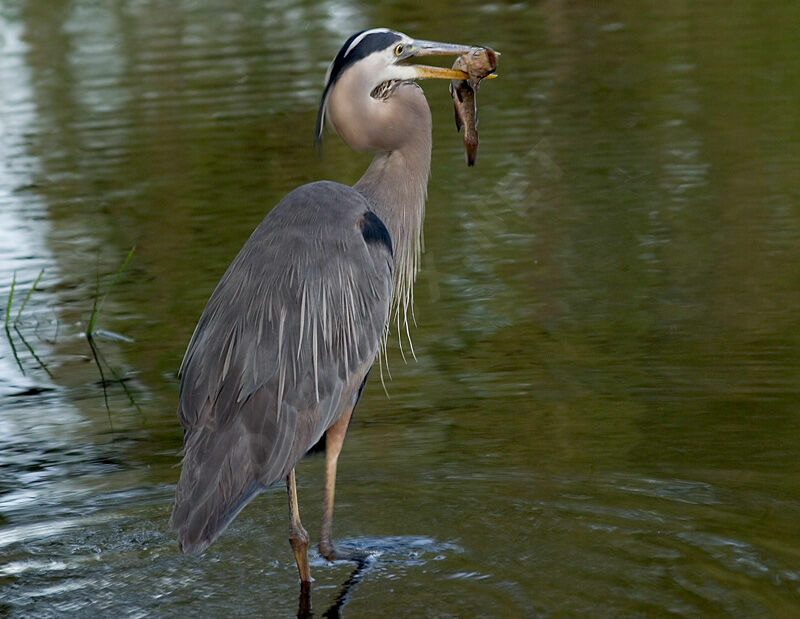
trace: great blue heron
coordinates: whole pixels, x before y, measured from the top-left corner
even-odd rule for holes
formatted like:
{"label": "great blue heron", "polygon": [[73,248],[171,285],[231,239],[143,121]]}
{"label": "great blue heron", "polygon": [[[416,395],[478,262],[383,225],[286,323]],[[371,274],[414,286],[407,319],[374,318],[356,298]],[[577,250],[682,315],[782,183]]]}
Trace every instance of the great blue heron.
{"label": "great blue heron", "polygon": [[420,252],[420,240],[431,153],[431,113],[416,78],[464,79],[464,72],[404,63],[409,58],[428,55],[462,55],[470,47],[417,40],[381,27],[350,36],[329,67],[318,115],[316,136],[319,140],[326,119],[350,148],[377,153],[366,172],[353,187],[326,181],[302,185],[283,198],[257,227],[220,280],[198,322],[181,366],[179,417],[185,430],[183,463],[171,520],[183,552],[202,553],[255,495],[277,481],[285,478],[289,494],[290,540],[302,583],[311,581],[307,552],[309,537],[299,518],[294,466],[323,437],[326,450],[323,506],[319,550],[326,559],[353,558],[333,545],[332,526],[336,464],[348,426],[393,311],[398,323],[406,321]]}

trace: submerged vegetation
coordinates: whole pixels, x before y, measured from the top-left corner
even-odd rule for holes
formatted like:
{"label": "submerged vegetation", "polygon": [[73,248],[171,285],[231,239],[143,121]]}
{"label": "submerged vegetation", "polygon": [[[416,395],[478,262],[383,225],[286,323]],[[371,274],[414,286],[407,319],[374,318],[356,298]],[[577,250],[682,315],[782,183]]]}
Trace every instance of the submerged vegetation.
{"label": "submerged vegetation", "polygon": [[[101,296],[99,273],[90,317],[85,332],[85,336],[90,348],[93,359],[100,375],[100,385],[102,386],[104,402],[110,419],[111,409],[108,396],[108,386],[116,382],[121,386],[131,404],[142,416],[143,413],[126,383],[130,379],[122,375],[110,364],[102,353],[97,341],[98,336],[130,342],[126,337],[106,331],[97,328],[97,321],[107,299],[121,278],[135,251],[135,245],[128,253],[105,292]],[[26,376],[25,365],[16,344],[15,339],[21,343],[42,370],[52,379],[54,375],[20,329],[23,319],[23,314],[46,269],[42,268],[19,306],[13,319],[11,319],[17,285],[16,272],[14,272],[4,314],[4,328],[15,361],[21,373]],[[108,372],[114,379],[105,378]]]}
{"label": "submerged vegetation", "polygon": [[[96,342],[95,335],[100,333],[96,328],[97,319],[108,297],[120,279],[135,251],[135,245],[127,255],[104,294],[100,298],[100,290],[99,273],[97,279],[97,283],[92,312],[85,334],[100,376],[106,410],[109,414],[109,422],[111,413],[108,397],[108,385],[116,381],[122,387],[132,406],[143,416],[142,410],[135,400],[132,393],[126,384],[127,378],[121,376],[105,358]],[[103,369],[104,364],[114,378],[113,382],[108,380]],[[118,337],[114,339],[128,339],[123,337]]]}
{"label": "submerged vegetation", "polygon": [[39,283],[44,272],[44,268],[42,268],[23,300],[12,323],[10,320],[11,311],[16,285],[16,272],[13,274],[11,286],[6,306],[4,325],[4,329],[15,360],[22,374],[25,375],[25,370],[20,358],[11,333],[12,329],[40,367],[52,378],[52,374],[46,365],[36,353],[19,329],[18,324],[24,310],[34,291]]}
{"label": "submerged vegetation", "polygon": [[86,332],[87,339],[91,340],[95,331],[95,327],[97,318],[104,305],[107,298],[120,279],[124,271],[131,259],[135,251],[135,246],[130,250],[125,259],[116,273],[111,283],[101,299],[99,295],[99,272],[97,278],[97,287],[92,311]]}

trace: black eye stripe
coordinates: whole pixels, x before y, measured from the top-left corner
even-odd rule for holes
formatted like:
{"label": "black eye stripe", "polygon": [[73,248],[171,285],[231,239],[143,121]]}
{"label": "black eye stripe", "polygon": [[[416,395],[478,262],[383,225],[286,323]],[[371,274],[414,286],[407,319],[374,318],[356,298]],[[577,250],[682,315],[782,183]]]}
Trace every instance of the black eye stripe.
{"label": "black eye stripe", "polygon": [[349,49],[352,42],[366,31],[358,32],[349,37],[337,54],[331,66],[330,75],[323,91],[317,119],[316,133],[317,141],[321,135],[324,116],[324,108],[325,100],[330,89],[336,82],[347,68],[353,64],[375,52],[391,48],[403,39],[398,33],[387,31],[372,32],[363,37],[353,49]]}
{"label": "black eye stripe", "polygon": [[344,44],[334,60],[328,85],[333,85],[347,67],[377,51],[383,50],[391,47],[403,39],[396,32],[386,32],[377,32],[366,35],[349,53],[345,54],[353,40],[363,33],[358,33],[350,37]]}

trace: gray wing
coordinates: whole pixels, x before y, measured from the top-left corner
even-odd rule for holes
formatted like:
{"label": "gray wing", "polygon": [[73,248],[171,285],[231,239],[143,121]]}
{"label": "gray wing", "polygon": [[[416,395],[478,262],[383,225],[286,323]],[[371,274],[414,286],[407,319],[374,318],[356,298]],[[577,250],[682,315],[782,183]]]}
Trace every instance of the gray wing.
{"label": "gray wing", "polygon": [[362,195],[346,186],[326,181],[302,186],[285,197],[259,225],[225,273],[206,306],[190,342],[182,366],[179,413],[185,431],[183,463],[171,523],[177,531],[182,551],[198,553],[211,543],[252,497],[271,483],[283,478],[347,408],[354,405],[361,385],[376,356],[389,311],[392,281],[392,249],[388,232]]}

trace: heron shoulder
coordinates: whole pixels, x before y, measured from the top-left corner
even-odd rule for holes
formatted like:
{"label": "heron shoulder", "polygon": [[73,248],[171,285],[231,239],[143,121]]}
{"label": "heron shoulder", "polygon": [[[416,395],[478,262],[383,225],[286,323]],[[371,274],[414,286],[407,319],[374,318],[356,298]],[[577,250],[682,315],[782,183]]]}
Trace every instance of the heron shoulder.
{"label": "heron shoulder", "polygon": [[373,211],[367,209],[358,220],[357,224],[365,241],[368,245],[373,244],[383,245],[389,251],[390,255],[393,255],[392,243],[390,234],[383,222]]}
{"label": "heron shoulder", "polygon": [[365,196],[350,186],[331,181],[323,180],[305,184],[293,190],[278,203],[269,216],[291,214],[294,220],[300,222],[309,219],[316,222],[332,219],[346,219],[347,214],[356,215],[371,207]]}
{"label": "heron shoulder", "polygon": [[344,229],[355,225],[368,246],[378,245],[388,251],[390,257],[393,256],[393,243],[389,230],[383,221],[374,211],[369,199],[362,193],[350,186],[330,181],[323,180],[302,185],[291,192],[275,207],[262,224],[265,233],[285,231],[290,228],[296,228],[299,235],[309,235],[319,242],[321,236],[333,238],[343,233]]}

